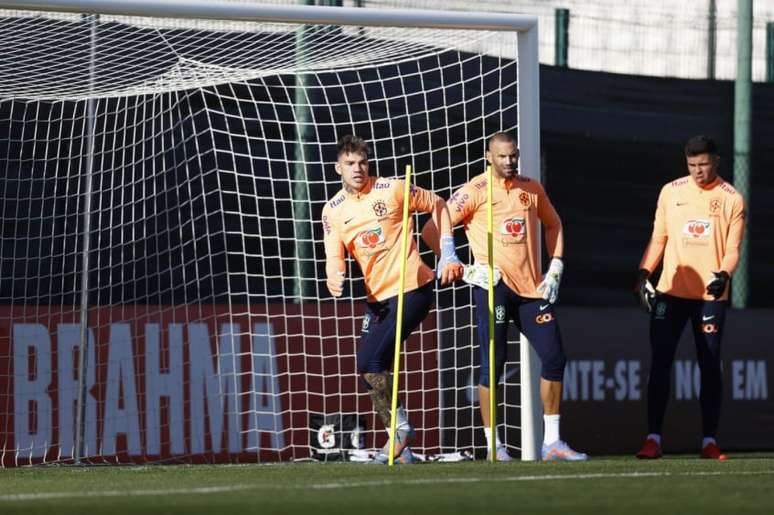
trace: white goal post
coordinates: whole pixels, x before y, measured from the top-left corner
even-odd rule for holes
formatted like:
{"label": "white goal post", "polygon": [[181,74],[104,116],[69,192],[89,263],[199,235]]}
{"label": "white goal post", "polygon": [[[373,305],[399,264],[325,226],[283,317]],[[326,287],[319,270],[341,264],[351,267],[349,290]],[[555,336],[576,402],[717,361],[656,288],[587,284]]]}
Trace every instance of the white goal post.
{"label": "white goal post", "polygon": [[[313,270],[321,261],[315,229],[303,227],[318,222],[319,204],[305,180],[308,169],[322,169],[321,191],[332,191],[330,148],[351,102],[374,103],[365,90],[384,88],[384,118],[368,117],[367,127],[392,127],[390,85],[377,86],[379,80],[399,81],[408,130],[376,142],[376,174],[401,174],[397,166],[433,149],[416,149],[410,121],[414,92],[406,91],[407,77],[429,78],[424,97],[426,132],[432,133],[430,115],[448,119],[452,110],[465,116],[447,122],[476,141],[449,141],[448,157],[473,147],[463,180],[479,173],[486,136],[501,129],[518,132],[521,173],[540,181],[540,121],[537,17],[512,14],[250,4],[199,0],[0,0],[0,21],[10,20],[6,36],[0,22],[0,44],[36,45],[24,39],[25,20],[54,16],[33,29],[58,31],[60,14],[87,16],[62,24],[85,23],[91,27],[91,48],[85,63],[63,67],[59,78],[26,70],[0,86],[0,133],[9,139],[0,161],[13,175],[0,184],[0,200],[16,207],[11,216],[16,232],[0,244],[0,269],[19,276],[0,298],[0,375],[0,466],[85,459],[89,462],[207,462],[252,460],[244,454],[273,448],[281,459],[298,459],[299,429],[290,433],[284,420],[307,424],[294,409],[302,392],[333,412],[350,410],[326,393],[327,381],[337,378],[333,389],[358,389],[353,370],[332,370],[320,356],[343,351],[339,341],[356,337],[355,316],[363,294],[349,303],[330,302]],[[129,77],[99,69],[112,50],[93,48],[100,17],[110,17],[111,45],[124,44],[136,32],[151,33],[179,56],[178,66]],[[519,422],[521,459],[539,460],[542,431],[538,359],[522,336],[518,361]],[[471,304],[457,286],[438,298],[433,327],[423,332],[433,338],[458,331],[445,322],[467,309],[465,334],[470,335]],[[251,127],[262,127],[261,111],[284,112],[316,134],[314,157],[307,159],[298,129],[277,121],[278,138],[252,139]],[[212,41],[209,57],[238,52],[238,44],[256,45],[263,37],[270,45],[250,55],[279,60],[260,71],[255,62],[191,58],[198,30]],[[349,61],[331,54],[323,40],[340,36],[374,45]],[[258,184],[253,163],[277,158],[296,163],[283,182],[273,176]],[[460,42],[458,61],[447,67],[442,49],[457,33],[489,33],[487,44]],[[465,76],[473,61],[480,69],[477,97],[468,104],[453,98],[468,87]],[[275,242],[263,230],[266,203],[271,203],[277,236],[291,225],[299,226],[292,236]],[[310,349],[292,350],[289,341],[303,340],[321,327],[343,338],[322,339]],[[287,96],[258,109],[251,80]],[[501,90],[483,91],[500,62],[516,69],[512,79],[496,78]],[[295,36],[296,54],[287,58],[289,39],[266,37],[284,23]],[[21,261],[33,263],[46,252],[28,250],[36,245],[51,252],[38,260],[52,270],[21,271]],[[148,233],[163,219],[174,219],[161,242]],[[155,49],[127,44],[126,54],[141,60]],[[238,24],[230,28],[204,28],[196,22],[216,20]],[[488,43],[516,47],[494,57],[487,55]],[[445,168],[452,174],[452,157],[447,164],[430,165],[424,178]],[[426,98],[431,88],[443,96],[438,109]],[[468,110],[485,111],[491,103],[498,104],[489,120]],[[279,281],[282,295],[269,295],[268,279]],[[296,249],[294,263],[283,259],[282,245]],[[370,63],[392,69],[395,75],[385,79],[381,68],[369,73]],[[48,217],[33,232],[30,220],[42,212]],[[271,74],[298,74],[295,86]],[[133,25],[134,18],[176,21]],[[212,145],[201,147],[200,131],[207,131]],[[321,118],[317,102],[325,104],[330,120]],[[439,376],[443,373],[443,359],[432,357]],[[456,449],[454,442],[433,444],[433,448]],[[440,180],[447,193],[458,179]],[[59,422],[46,422],[55,404]],[[79,31],[72,44],[89,45]],[[411,31],[438,30],[438,38]],[[437,61],[437,69],[411,64]],[[379,29],[410,30],[404,36]],[[365,408],[361,398],[354,403],[359,414]],[[415,351],[422,367],[428,355]],[[145,382],[126,379],[141,372]],[[304,371],[287,379],[293,366]],[[300,383],[309,385],[306,392],[294,391]],[[279,256],[270,266],[264,256]],[[503,94],[516,101],[504,106]],[[513,124],[503,121],[514,111]]]}

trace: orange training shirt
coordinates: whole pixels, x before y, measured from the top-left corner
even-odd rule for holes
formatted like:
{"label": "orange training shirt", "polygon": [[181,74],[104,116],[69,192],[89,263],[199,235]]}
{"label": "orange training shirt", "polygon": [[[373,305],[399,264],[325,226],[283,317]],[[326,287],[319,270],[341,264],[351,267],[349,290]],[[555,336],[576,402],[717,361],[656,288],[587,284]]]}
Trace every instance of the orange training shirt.
{"label": "orange training shirt", "polygon": [[[502,270],[504,283],[522,297],[531,298],[542,298],[536,289],[542,278],[540,262],[538,258],[540,246],[538,220],[544,224],[548,251],[552,257],[562,258],[563,240],[561,221],[543,188],[538,182],[524,176],[517,176],[510,180],[494,179],[492,204],[493,218],[493,250],[494,264]],[[487,174],[479,174],[453,194],[448,203],[453,227],[463,222],[475,263],[486,265],[488,261],[487,240]]]}
{"label": "orange training shirt", "polygon": [[[398,294],[399,285],[404,180],[369,176],[369,181],[358,194],[349,194],[343,188],[324,206],[322,213],[326,257],[344,260],[344,247],[356,261],[362,270],[369,301],[383,301]],[[404,292],[412,291],[434,280],[434,272],[421,260],[414,236],[413,217],[409,217],[409,244],[407,258]],[[430,212],[434,208],[436,195],[432,192],[412,185],[409,212]]]}
{"label": "orange training shirt", "polygon": [[[731,276],[739,261],[739,249],[744,231],[744,199],[730,184],[719,177],[710,184],[702,188],[689,175],[666,184],[661,190],[658,201],[651,240],[643,256],[640,267],[652,272],[663,256],[663,270],[657,287],[657,291],[681,298],[692,299],[715,300],[706,291],[706,286],[712,278],[711,272],[724,270]],[[726,290],[721,300],[729,298]]]}

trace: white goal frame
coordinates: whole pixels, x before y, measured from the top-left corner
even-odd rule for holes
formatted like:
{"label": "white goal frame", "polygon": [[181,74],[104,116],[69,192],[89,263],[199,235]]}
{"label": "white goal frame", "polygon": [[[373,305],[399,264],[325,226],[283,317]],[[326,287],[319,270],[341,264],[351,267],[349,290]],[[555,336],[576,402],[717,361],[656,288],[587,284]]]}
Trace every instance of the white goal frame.
{"label": "white goal frame", "polygon": [[[203,0],[0,0],[0,9],[119,15],[129,16],[189,18],[215,20],[361,26],[379,26],[517,32],[518,57],[517,61],[518,79],[517,102],[521,169],[524,175],[540,181],[540,145],[538,27],[538,16],[510,14],[397,9],[386,9],[253,4],[243,3],[213,3]],[[539,460],[542,439],[541,418],[542,409],[539,396],[539,360],[522,334],[520,347],[521,433],[522,460]]]}

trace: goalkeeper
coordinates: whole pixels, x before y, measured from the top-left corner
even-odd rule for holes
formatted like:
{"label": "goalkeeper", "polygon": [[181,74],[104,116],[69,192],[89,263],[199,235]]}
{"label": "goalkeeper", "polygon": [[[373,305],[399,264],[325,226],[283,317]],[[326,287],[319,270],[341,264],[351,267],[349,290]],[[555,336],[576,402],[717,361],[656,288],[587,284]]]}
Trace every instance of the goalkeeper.
{"label": "goalkeeper", "polygon": [[[335,170],[341,176],[343,188],[324,206],[322,213],[326,259],[327,288],[334,297],[342,296],[345,276],[345,250],[361,267],[368,299],[357,354],[357,369],[365,381],[375,410],[389,432],[391,417],[392,385],[391,370],[394,354],[400,270],[404,191],[404,181],[369,176],[368,144],[359,136],[345,135],[338,143]],[[440,229],[441,236],[427,245],[442,249],[437,271],[443,285],[462,278],[463,266],[456,257],[449,212],[445,201],[434,193],[412,186],[409,200],[409,212],[426,212]],[[415,239],[409,236],[405,276],[402,337],[404,341],[428,314],[432,303],[434,273],[420,258]],[[395,452],[396,462],[409,464],[412,460],[410,446],[415,435],[403,407],[398,407]],[[374,461],[382,464],[388,462],[389,442]],[[413,221],[409,218],[409,232],[413,234]]]}
{"label": "goalkeeper", "polygon": [[[497,133],[489,139],[486,157],[493,169],[493,193],[492,204],[494,231],[493,255],[495,270],[494,304],[495,382],[499,382],[506,361],[508,321],[513,319],[518,329],[525,334],[540,357],[542,363],[540,391],[544,414],[543,460],[585,460],[587,455],[572,450],[560,437],[559,427],[563,377],[566,360],[553,306],[557,299],[562,270],[563,234],[561,220],[540,184],[517,173],[519,152],[514,138],[506,133]],[[512,460],[490,423],[489,340],[487,213],[487,175],[482,174],[475,177],[453,194],[449,201],[453,226],[463,222],[475,263],[465,271],[465,280],[474,285],[473,292],[476,304],[477,331],[481,361],[479,384],[479,404],[487,445],[491,449],[491,437],[496,439],[496,459],[503,462]],[[538,221],[543,223],[547,248],[552,257],[547,274],[541,278],[538,254],[540,246]],[[434,241],[437,230],[431,220],[422,228],[425,241]]]}
{"label": "goalkeeper", "polygon": [[[642,258],[635,290],[643,307],[650,313],[650,342],[652,357],[647,393],[648,433],[643,446],[636,456],[641,459],[656,459],[662,456],[661,435],[664,415],[670,391],[670,374],[678,342],[685,325],[689,320],[693,331],[701,377],[700,400],[703,436],[701,458],[724,459],[715,439],[719,420],[722,391],[722,376],[720,346],[725,317],[729,280],[739,260],[739,252],[744,230],[744,200],[732,186],[717,175],[720,160],[716,143],[706,136],[695,136],[686,143],[684,153],[689,174],[663,186],[659,195],[651,239]],[[663,257],[663,268],[655,292],[648,279]]]}

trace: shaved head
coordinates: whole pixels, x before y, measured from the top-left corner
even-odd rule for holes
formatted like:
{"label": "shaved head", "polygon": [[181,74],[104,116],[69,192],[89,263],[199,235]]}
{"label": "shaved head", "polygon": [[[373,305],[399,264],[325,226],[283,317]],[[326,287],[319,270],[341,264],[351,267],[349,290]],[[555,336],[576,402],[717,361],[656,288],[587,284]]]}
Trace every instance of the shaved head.
{"label": "shaved head", "polygon": [[491,150],[494,143],[510,143],[516,146],[517,144],[515,137],[508,133],[504,132],[498,132],[491,136],[488,142],[488,149]]}

